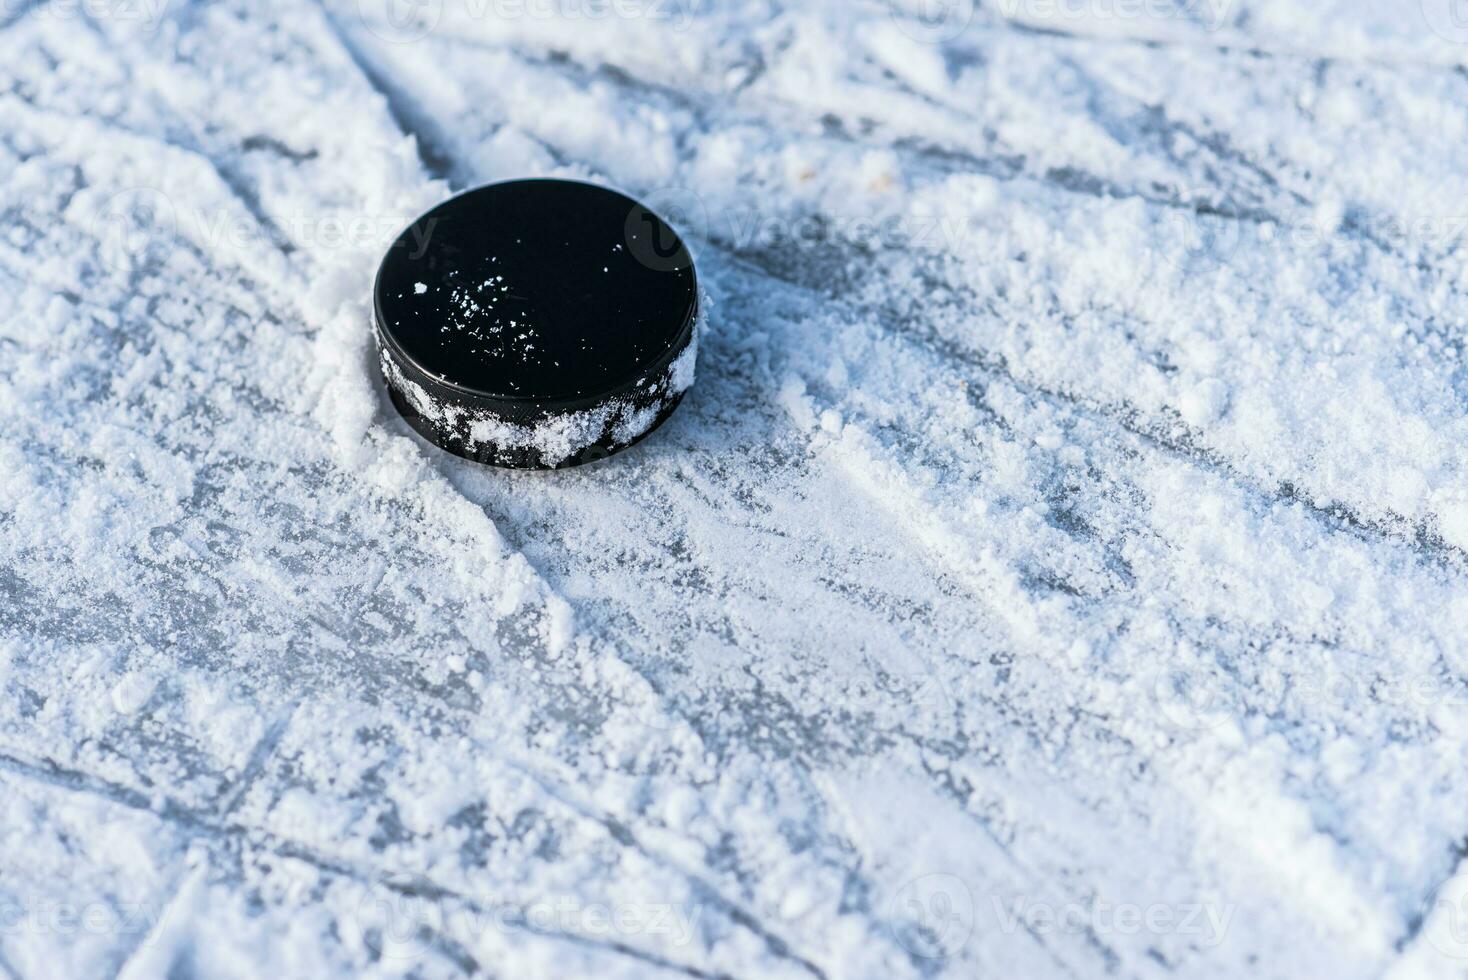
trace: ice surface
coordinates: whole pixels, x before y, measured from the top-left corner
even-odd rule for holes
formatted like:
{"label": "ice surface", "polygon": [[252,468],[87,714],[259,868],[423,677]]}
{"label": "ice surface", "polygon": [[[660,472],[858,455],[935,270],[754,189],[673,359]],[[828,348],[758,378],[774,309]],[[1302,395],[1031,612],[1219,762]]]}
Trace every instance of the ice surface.
{"label": "ice surface", "polygon": [[[0,977],[422,976],[1444,976],[1468,962],[1468,779],[1468,374],[1462,360],[1468,304],[1468,32],[1449,0],[1078,2],[475,3],[0,3],[0,847]],[[694,243],[712,302],[694,390],[656,436],[605,464],[554,474],[489,471],[432,450],[396,417],[375,374],[368,304],[379,254],[411,217],[467,185],[526,174],[588,178],[619,186],[672,216]]]}

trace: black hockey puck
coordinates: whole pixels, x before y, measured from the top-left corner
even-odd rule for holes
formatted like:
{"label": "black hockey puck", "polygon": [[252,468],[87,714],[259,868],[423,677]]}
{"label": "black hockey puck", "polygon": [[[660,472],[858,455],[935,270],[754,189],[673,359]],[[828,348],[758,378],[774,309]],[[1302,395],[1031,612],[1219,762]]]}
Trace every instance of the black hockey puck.
{"label": "black hockey puck", "polygon": [[421,435],[448,452],[487,464],[521,468],[561,468],[603,458],[642,439],[669,416],[693,381],[700,296],[690,253],[675,231],[655,214],[622,193],[575,181],[536,179],[493,184],[460,194],[424,214],[399,236],[380,265],[375,287],[375,321],[380,365],[394,406]]}

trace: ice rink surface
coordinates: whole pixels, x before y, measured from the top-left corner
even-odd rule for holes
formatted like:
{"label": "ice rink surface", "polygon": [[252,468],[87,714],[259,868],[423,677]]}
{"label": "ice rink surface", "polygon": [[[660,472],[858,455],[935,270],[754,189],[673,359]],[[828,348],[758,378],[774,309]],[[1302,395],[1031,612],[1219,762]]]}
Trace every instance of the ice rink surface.
{"label": "ice rink surface", "polygon": [[[0,926],[0,977],[222,977],[1456,977],[1468,965],[1468,495],[1468,11],[1459,0],[1016,0],[899,3],[651,0],[0,1]],[[441,454],[412,434],[387,402],[371,356],[369,286],[383,248],[410,218],[458,189],[532,173],[598,180],[643,198],[687,231],[713,304],[692,394],[659,433],[615,460],[555,474],[493,471]]]}

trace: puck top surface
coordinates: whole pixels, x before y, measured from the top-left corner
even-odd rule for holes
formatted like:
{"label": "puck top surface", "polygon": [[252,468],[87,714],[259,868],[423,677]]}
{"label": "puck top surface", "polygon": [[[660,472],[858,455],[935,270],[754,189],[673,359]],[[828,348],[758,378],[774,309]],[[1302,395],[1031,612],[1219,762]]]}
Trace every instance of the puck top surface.
{"label": "puck top surface", "polygon": [[698,305],[694,268],[682,241],[662,219],[621,193],[579,182],[537,178],[493,184],[460,194],[423,215],[395,240],[378,273],[375,296],[377,325],[396,356],[443,383],[471,394],[554,410],[587,399],[609,396],[661,369],[686,343]]}

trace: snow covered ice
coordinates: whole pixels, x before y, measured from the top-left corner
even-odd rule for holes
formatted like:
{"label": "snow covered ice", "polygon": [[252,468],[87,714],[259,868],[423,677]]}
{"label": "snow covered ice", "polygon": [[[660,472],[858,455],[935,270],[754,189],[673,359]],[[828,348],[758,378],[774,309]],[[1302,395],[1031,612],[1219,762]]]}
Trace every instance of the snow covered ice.
{"label": "snow covered ice", "polygon": [[[1468,368],[1468,23],[1451,0],[1109,0],[632,2],[0,2],[0,926],[0,977],[389,977],[1454,976],[1468,965]],[[486,470],[430,448],[396,416],[376,375],[368,304],[381,251],[412,217],[467,186],[529,174],[586,179],[626,189],[688,232],[710,300],[694,390],[655,436],[610,462],[554,474]]]}

